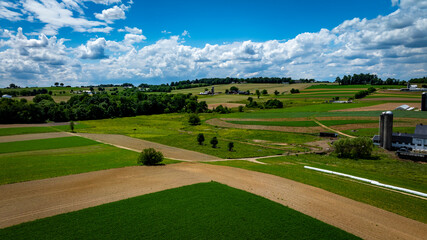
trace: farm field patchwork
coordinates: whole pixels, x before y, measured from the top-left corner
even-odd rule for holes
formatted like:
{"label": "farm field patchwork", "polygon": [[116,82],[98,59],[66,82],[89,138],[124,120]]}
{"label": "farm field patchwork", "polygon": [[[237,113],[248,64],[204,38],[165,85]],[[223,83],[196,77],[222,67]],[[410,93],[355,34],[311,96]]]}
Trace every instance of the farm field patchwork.
{"label": "farm field patchwork", "polygon": [[[60,176],[85,172],[136,165],[138,153],[131,151],[118,148],[108,145],[98,143],[94,141],[79,137],[66,137],[60,138],[35,140],[5,143],[0,143],[1,148],[0,161],[0,184],[5,184]],[[165,159],[163,163],[174,163],[179,161]]]}
{"label": "farm field patchwork", "polygon": [[410,162],[405,162],[383,154],[379,153],[379,159],[365,160],[359,160],[341,159],[334,156],[322,156],[311,154],[307,154],[295,156],[287,156],[258,160],[269,164],[264,165],[249,162],[239,161],[215,162],[210,164],[229,166],[267,173],[290,179],[324,189],[351,199],[369,204],[422,222],[427,223],[427,206],[424,199],[422,199],[391,191],[385,190],[348,179],[332,175],[317,172],[302,168],[306,165],[345,173],[380,181],[381,182],[424,192],[427,192],[427,169],[426,165]]}
{"label": "farm field patchwork", "polygon": [[5,239],[83,239],[87,238],[110,239],[117,239],[125,236],[129,239],[136,239],[140,238],[149,239],[238,239],[272,239],[276,238],[289,239],[358,239],[357,237],[284,206],[261,197],[214,182],[192,185],[141,196],[69,213],[38,220],[14,226],[0,230],[0,238]]}

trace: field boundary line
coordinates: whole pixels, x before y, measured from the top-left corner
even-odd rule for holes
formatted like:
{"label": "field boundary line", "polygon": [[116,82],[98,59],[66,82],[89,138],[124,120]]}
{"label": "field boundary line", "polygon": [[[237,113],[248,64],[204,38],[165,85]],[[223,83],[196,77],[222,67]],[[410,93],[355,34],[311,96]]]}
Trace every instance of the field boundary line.
{"label": "field boundary line", "polygon": [[328,127],[320,122],[315,118],[313,118],[313,121],[323,128],[327,129],[328,130],[332,131],[341,135],[351,138],[356,138],[355,136],[349,135],[341,132],[337,130],[333,129],[329,127]]}

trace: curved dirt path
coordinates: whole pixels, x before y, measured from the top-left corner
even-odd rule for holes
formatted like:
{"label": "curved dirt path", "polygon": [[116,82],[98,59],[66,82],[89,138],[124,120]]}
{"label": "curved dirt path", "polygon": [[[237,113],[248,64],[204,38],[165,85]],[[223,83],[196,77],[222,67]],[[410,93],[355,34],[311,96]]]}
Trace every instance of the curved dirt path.
{"label": "curved dirt path", "polygon": [[186,161],[207,161],[220,160],[221,158],[197,152],[174,147],[169,146],[144,140],[134,138],[122,135],[106,134],[100,134],[78,133],[74,133],[73,135],[79,136],[91,139],[99,142],[134,151],[140,152],[145,148],[154,148],[159,151],[161,151],[166,158],[177,160]]}
{"label": "curved dirt path", "polygon": [[140,195],[200,182],[215,181],[262,196],[347,231],[365,239],[423,239],[427,234],[427,225],[335,194],[304,184],[272,175],[235,168],[198,163],[181,163],[154,167],[130,167],[93,172],[28,182],[0,186],[0,227],[5,227],[24,222],[98,205]]}

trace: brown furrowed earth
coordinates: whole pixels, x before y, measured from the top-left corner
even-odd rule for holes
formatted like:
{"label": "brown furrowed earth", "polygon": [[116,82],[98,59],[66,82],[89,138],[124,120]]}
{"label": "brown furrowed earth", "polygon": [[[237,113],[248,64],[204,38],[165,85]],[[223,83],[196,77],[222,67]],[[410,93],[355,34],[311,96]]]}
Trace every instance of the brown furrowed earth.
{"label": "brown furrowed earth", "polygon": [[12,128],[29,127],[47,127],[56,126],[69,125],[69,123],[67,122],[60,122],[56,123],[53,122],[49,123],[44,123],[26,124],[0,124],[0,128]]}
{"label": "brown furrowed earth", "polygon": [[377,208],[366,204],[354,201],[321,189],[283,178],[267,174],[229,167],[204,164],[200,163],[180,163],[171,165],[152,167],[130,167],[93,172],[28,182],[0,186],[0,227],[5,227],[20,223],[102,204],[153,192],[201,182],[215,181],[262,196],[342,229],[365,239],[423,239],[427,234],[427,225]]}
{"label": "brown furrowed earth", "polygon": [[67,137],[72,136],[70,133],[66,132],[53,132],[49,133],[44,133],[28,134],[16,135],[4,136],[0,136],[0,143],[6,142],[25,141],[29,140],[46,139],[52,138]]}

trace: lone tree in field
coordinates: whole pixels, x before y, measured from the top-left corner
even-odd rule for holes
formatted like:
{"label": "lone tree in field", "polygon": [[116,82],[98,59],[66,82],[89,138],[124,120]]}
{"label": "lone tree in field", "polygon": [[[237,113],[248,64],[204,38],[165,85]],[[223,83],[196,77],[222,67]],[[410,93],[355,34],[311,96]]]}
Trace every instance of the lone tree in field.
{"label": "lone tree in field", "polygon": [[198,140],[199,145],[203,145],[203,143],[205,140],[204,135],[201,133],[199,133],[197,137],[197,142]]}
{"label": "lone tree in field", "polygon": [[259,90],[256,90],[256,93],[258,100],[261,94]]}
{"label": "lone tree in field", "polygon": [[194,126],[196,125],[200,125],[201,123],[200,117],[196,114],[191,114],[189,117],[189,121],[188,119],[189,124]]}
{"label": "lone tree in field", "polygon": [[233,151],[234,145],[234,143],[233,142],[229,142],[228,145],[228,149],[229,151]]}
{"label": "lone tree in field", "polygon": [[211,145],[212,143],[212,148],[216,148],[216,147],[218,143],[217,137],[213,137],[210,142]]}
{"label": "lone tree in field", "polygon": [[73,121],[69,121],[71,122],[69,123],[71,132],[74,132],[74,125],[75,125]]}
{"label": "lone tree in field", "polygon": [[265,95],[269,94],[268,93],[268,92],[265,88],[263,91],[262,89],[262,94]]}
{"label": "lone tree in field", "polygon": [[275,90],[274,93],[274,95],[277,95],[275,96],[279,95],[279,91],[277,90]]}
{"label": "lone tree in field", "polygon": [[163,155],[160,151],[157,151],[153,148],[146,148],[148,149],[144,149],[139,156],[137,162],[140,165],[156,165],[163,161],[164,156]]}

